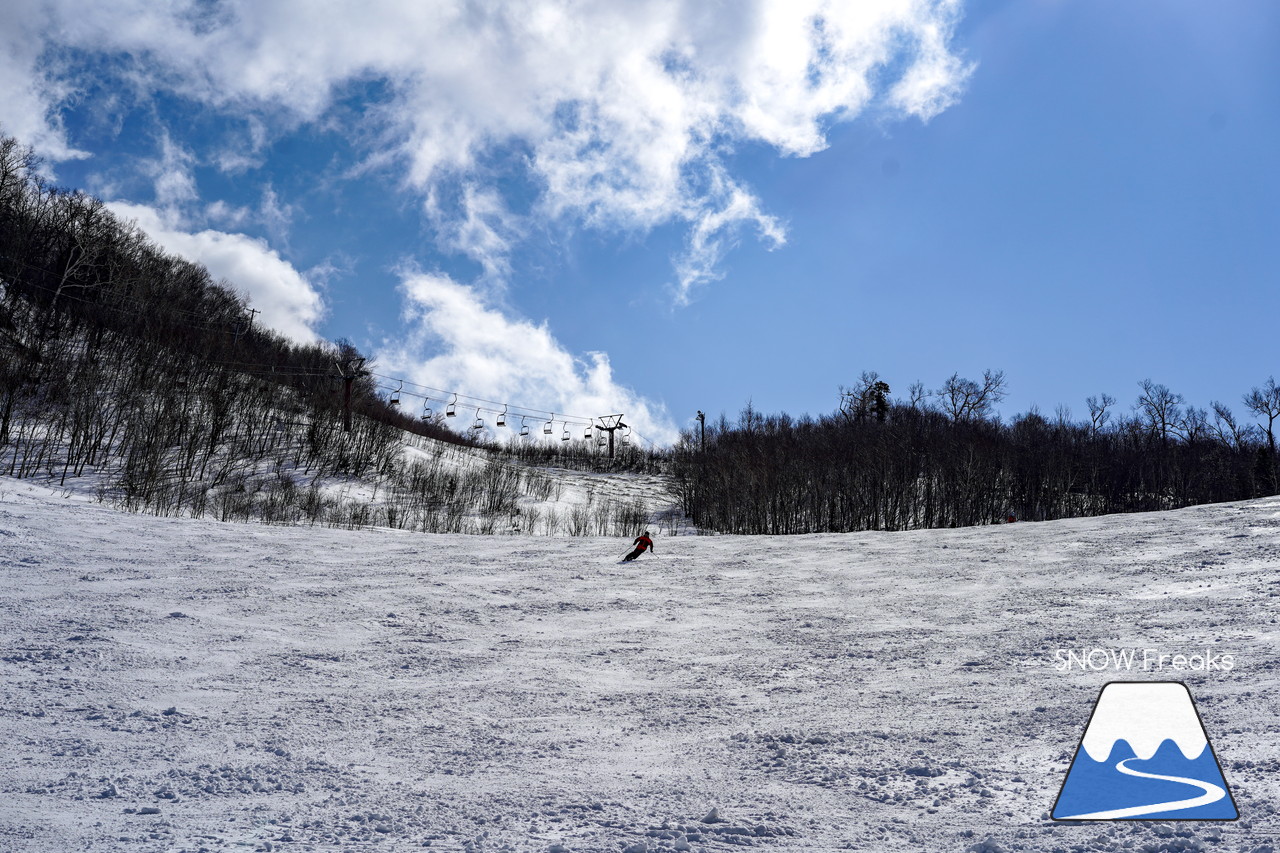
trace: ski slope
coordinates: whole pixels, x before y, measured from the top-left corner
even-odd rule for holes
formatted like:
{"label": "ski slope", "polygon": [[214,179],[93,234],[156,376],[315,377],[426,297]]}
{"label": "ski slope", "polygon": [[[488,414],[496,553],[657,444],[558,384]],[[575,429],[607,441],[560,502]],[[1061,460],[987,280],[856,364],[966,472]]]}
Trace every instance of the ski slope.
{"label": "ski slope", "polygon": [[[0,480],[0,851],[447,850],[459,851],[852,850],[866,851],[1245,850],[1276,842],[1280,714],[1280,498],[1130,516],[953,530],[788,537],[656,536],[656,554],[619,565],[627,541],[270,527],[129,515],[20,481]],[[1052,824],[1046,817],[1104,682],[1152,678],[1187,682],[1243,817],[1233,824]],[[1056,649],[1151,648],[1174,655],[1210,649],[1235,656],[1230,672],[1058,671]]]}

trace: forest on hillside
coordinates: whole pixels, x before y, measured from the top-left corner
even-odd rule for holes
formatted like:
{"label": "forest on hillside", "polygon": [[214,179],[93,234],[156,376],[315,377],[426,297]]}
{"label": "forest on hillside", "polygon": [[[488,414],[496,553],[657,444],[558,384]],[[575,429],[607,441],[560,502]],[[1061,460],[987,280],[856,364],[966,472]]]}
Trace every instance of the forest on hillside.
{"label": "forest on hillside", "polygon": [[1177,508],[1196,504],[1246,499],[1279,493],[1274,428],[1280,413],[1280,391],[1273,378],[1242,395],[1243,406],[1259,423],[1241,423],[1230,406],[1215,401],[1208,410],[1191,405],[1168,387],[1150,380],[1140,381],[1132,409],[1122,410],[1114,397],[1104,394],[1088,398],[1089,420],[1073,420],[1064,407],[1051,419],[1033,411],[1003,421],[994,411],[1006,392],[1003,372],[987,371],[980,381],[953,375],[932,392],[914,383],[905,399],[891,399],[889,385],[871,371],[850,389],[842,389],[839,410],[818,418],[759,414],[748,404],[735,423],[725,418],[684,434],[674,452],[673,475],[682,509],[697,526],[728,533],[779,534],[950,527],[989,524],[1009,520],[1041,520]]}
{"label": "forest on hillside", "polygon": [[[298,344],[256,323],[248,302],[227,283],[214,280],[204,266],[162,251],[133,222],[122,221],[93,196],[48,184],[33,153],[13,138],[0,136],[0,474],[61,485],[92,475],[100,499],[122,508],[164,515],[352,526],[379,525],[428,531],[590,533],[626,531],[645,522],[642,508],[601,498],[586,516],[528,518],[519,498],[550,499],[559,487],[530,465],[518,465],[497,445],[448,428],[444,416],[426,417],[401,410],[398,401],[383,396],[366,358],[349,342]],[[588,446],[527,448],[521,458],[531,464],[599,469],[602,457],[593,441]],[[658,455],[632,447],[621,449],[613,467],[651,471]],[[323,485],[346,481],[373,495],[344,501]],[[405,454],[414,441],[422,452]]]}

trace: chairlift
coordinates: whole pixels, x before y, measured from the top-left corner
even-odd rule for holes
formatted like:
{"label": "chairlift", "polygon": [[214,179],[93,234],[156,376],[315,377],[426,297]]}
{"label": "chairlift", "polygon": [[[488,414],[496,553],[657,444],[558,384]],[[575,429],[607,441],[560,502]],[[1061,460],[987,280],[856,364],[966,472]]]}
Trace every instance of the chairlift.
{"label": "chairlift", "polygon": [[400,379],[398,388],[392,393],[388,404],[395,407],[399,407],[401,403],[400,394],[403,387],[403,381]]}
{"label": "chairlift", "polygon": [[602,447],[606,446],[608,442],[606,438],[602,435],[597,438],[596,443],[597,447]]}
{"label": "chairlift", "polygon": [[552,430],[554,417],[554,413],[551,414],[552,419],[545,423],[543,429],[543,433],[546,435],[552,435]]}
{"label": "chairlift", "polygon": [[476,409],[476,418],[470,429],[474,431],[481,431],[485,428],[484,422],[480,415],[480,409]]}
{"label": "chairlift", "polygon": [[570,441],[570,436],[569,427],[566,421],[563,431],[562,437],[562,441]]}
{"label": "chairlift", "polygon": [[496,427],[506,427],[506,422],[507,404],[504,404],[504,408],[502,412],[497,415],[495,423]]}
{"label": "chairlift", "polygon": [[421,416],[423,420],[427,420],[431,419],[433,412],[430,406],[431,397],[424,397],[424,408]]}
{"label": "chairlift", "polygon": [[530,430],[528,426],[525,422],[525,419],[522,415],[522,421],[519,435],[522,437],[528,437],[530,434]]}
{"label": "chairlift", "polygon": [[593,437],[593,429],[592,425],[587,425],[584,432],[583,440],[591,440]]}
{"label": "chairlift", "polygon": [[630,444],[631,428],[627,426],[621,437],[621,443],[624,447]]}
{"label": "chairlift", "polygon": [[456,410],[457,394],[453,393],[453,399],[447,404],[445,413],[447,417],[456,417]]}

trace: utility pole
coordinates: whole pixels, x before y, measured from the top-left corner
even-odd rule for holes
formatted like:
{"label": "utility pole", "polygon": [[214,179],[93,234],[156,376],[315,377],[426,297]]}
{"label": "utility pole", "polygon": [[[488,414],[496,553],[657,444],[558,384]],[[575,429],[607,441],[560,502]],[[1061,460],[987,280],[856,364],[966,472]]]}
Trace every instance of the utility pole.
{"label": "utility pole", "polygon": [[351,407],[353,384],[355,380],[361,372],[365,362],[365,358],[357,358],[353,360],[348,360],[340,364],[335,361],[335,366],[344,382],[344,407],[343,422],[344,432],[351,432],[352,428]]}
{"label": "utility pole", "polygon": [[599,428],[608,432],[608,438],[609,454],[611,461],[614,457],[614,433],[617,429],[626,428],[629,426],[622,422],[623,414],[614,414],[616,415],[602,416],[598,418],[600,422]]}
{"label": "utility pole", "polygon": [[254,315],[261,312],[257,309],[247,309],[249,316],[248,324],[238,320],[232,324],[232,332],[234,336],[234,343],[238,345],[239,339],[253,329],[254,323]]}
{"label": "utility pole", "polygon": [[705,414],[700,409],[697,413],[697,419],[700,425],[700,448],[701,452],[705,452]]}

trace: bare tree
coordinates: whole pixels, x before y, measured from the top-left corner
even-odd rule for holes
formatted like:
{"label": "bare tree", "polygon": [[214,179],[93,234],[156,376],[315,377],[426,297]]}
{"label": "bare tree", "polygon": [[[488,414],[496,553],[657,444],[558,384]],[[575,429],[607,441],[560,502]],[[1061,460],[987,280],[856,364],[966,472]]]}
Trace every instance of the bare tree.
{"label": "bare tree", "polygon": [[1090,412],[1091,424],[1090,432],[1095,436],[1105,428],[1112,415],[1108,410],[1116,404],[1116,398],[1104,393],[1099,396],[1090,396],[1085,400]]}
{"label": "bare tree", "polygon": [[1267,384],[1261,388],[1254,387],[1249,393],[1244,396],[1243,401],[1252,413],[1259,417],[1265,417],[1267,421],[1265,432],[1267,437],[1269,450],[1273,455],[1276,450],[1274,431],[1274,423],[1280,416],[1280,388],[1273,377],[1269,377]]}
{"label": "bare tree", "polygon": [[960,421],[987,417],[995,406],[1006,396],[1004,371],[985,370],[981,385],[976,381],[959,377],[958,373],[953,373],[933,395],[938,398],[942,411],[956,424]]}
{"label": "bare tree", "polygon": [[1142,392],[1135,404],[1135,409],[1143,423],[1167,445],[1171,434],[1181,421],[1183,396],[1173,392],[1166,386],[1147,379],[1139,383]]}
{"label": "bare tree", "polygon": [[65,202],[61,207],[65,219],[57,226],[64,244],[58,256],[59,274],[52,301],[56,304],[65,290],[72,287],[82,289],[99,285],[91,274],[118,226],[101,201],[79,192],[65,194]]}
{"label": "bare tree", "polygon": [[32,148],[20,144],[15,138],[0,135],[0,199],[8,201],[25,189],[26,176],[34,172],[39,168],[40,162]]}
{"label": "bare tree", "polygon": [[908,386],[908,404],[911,409],[915,410],[919,410],[923,408],[928,397],[928,391],[922,382],[917,381]]}
{"label": "bare tree", "polygon": [[1214,414],[1214,419],[1211,431],[1216,438],[1223,443],[1235,448],[1240,448],[1247,444],[1256,428],[1254,425],[1240,425],[1229,407],[1218,401],[1211,401],[1211,408]]}
{"label": "bare tree", "polygon": [[1195,443],[1205,438],[1210,431],[1210,426],[1208,412],[1203,408],[1189,406],[1184,411],[1177,425],[1184,439],[1189,443]]}

